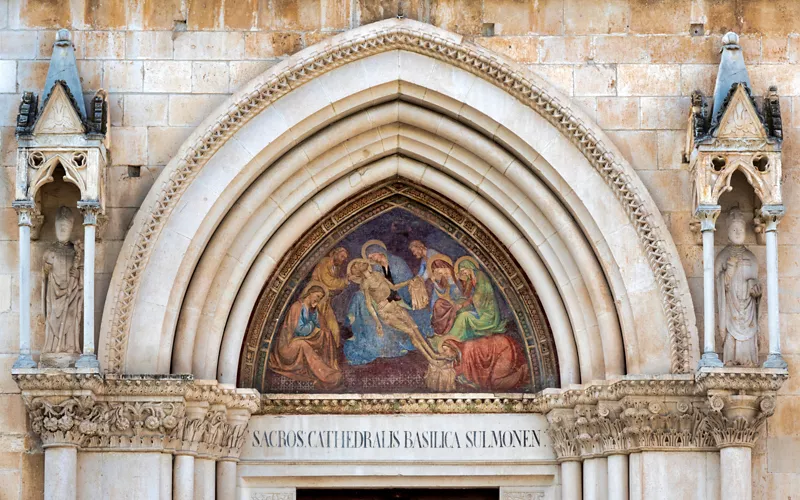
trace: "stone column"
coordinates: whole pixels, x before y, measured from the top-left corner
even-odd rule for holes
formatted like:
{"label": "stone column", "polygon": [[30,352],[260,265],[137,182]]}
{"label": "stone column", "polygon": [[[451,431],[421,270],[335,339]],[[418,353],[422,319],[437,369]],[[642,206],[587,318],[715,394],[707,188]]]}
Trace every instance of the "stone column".
{"label": "stone column", "polygon": [[584,500],[607,500],[608,496],[608,467],[606,458],[590,458],[583,461],[583,496]]}
{"label": "stone column", "polygon": [[761,215],[765,225],[766,249],[767,295],[767,303],[769,346],[769,352],[768,357],[763,366],[767,368],[775,368],[786,369],[788,366],[781,354],[780,335],[779,300],[778,267],[777,226],[785,211],[784,206],[762,206]]}
{"label": "stone column", "polygon": [[95,287],[95,239],[97,218],[100,208],[99,202],[86,202],[82,201],[77,204],[84,214],[84,258],[83,315],[83,347],[82,354],[76,363],[76,368],[99,369],[99,364],[96,356],[94,339],[95,329],[94,325]]}
{"label": "stone column", "polygon": [[642,475],[642,452],[635,452],[628,455],[628,461],[629,467],[628,471],[629,487],[628,495],[630,500],[644,500],[643,496]]}
{"label": "stone column", "polygon": [[171,454],[166,453],[162,453],[160,459],[160,479],[159,486],[160,484],[159,500],[171,500],[173,491],[172,485],[173,475],[173,458]]}
{"label": "stone column", "polygon": [[195,457],[194,476],[194,500],[215,500],[216,490],[215,484],[216,474],[215,459],[206,457]]}
{"label": "stone column", "polygon": [[714,239],[715,223],[720,211],[720,205],[699,205],[694,214],[699,220],[702,234],[703,252],[704,314],[704,334],[703,351],[699,367],[723,367],[715,348],[715,336],[716,332],[715,321],[715,304],[716,300],[715,291],[714,260],[715,256],[714,249]]}
{"label": "stone column", "polygon": [[31,298],[30,275],[30,261],[32,214],[35,208],[33,201],[14,201],[12,204],[18,215],[19,239],[19,355],[13,366],[14,369],[36,368],[37,366],[31,355],[31,320],[30,308]]}
{"label": "stone column", "polygon": [[562,462],[560,466],[561,472],[561,496],[562,500],[582,500],[583,496],[582,483],[582,465],[580,461],[574,460],[570,461]]}
{"label": "stone column", "polygon": [[194,500],[195,461],[195,457],[190,454],[176,454],[173,460],[174,464],[173,473],[173,500]]}
{"label": "stone column", "polygon": [[77,447],[70,445],[54,445],[45,448],[44,498],[51,500],[75,500],[77,488]]}
{"label": "stone column", "polygon": [[721,487],[720,498],[726,500],[752,500],[751,459],[751,448],[744,446],[729,446],[720,449],[720,483]]}
{"label": "stone column", "polygon": [[220,499],[227,498],[235,498],[236,488],[237,462],[235,459],[230,458],[226,458],[216,462],[216,498]]}
{"label": "stone column", "polygon": [[629,477],[628,470],[628,456],[624,454],[615,454],[607,456],[608,468],[608,500],[628,500]]}

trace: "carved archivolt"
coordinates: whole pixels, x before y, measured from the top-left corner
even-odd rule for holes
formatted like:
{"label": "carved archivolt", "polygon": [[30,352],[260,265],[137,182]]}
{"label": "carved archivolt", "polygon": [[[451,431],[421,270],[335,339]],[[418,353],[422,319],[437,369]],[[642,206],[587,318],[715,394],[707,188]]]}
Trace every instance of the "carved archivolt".
{"label": "carved archivolt", "polygon": [[123,370],[133,310],[141,279],[157,240],[170,214],[191,182],[219,148],[240,128],[268,106],[295,88],[333,69],[368,56],[392,50],[403,50],[422,54],[461,68],[503,89],[543,116],[574,143],[617,196],[638,235],[658,284],[671,338],[671,371],[677,373],[689,372],[690,342],[689,320],[684,309],[672,260],[648,209],[638,190],[614,155],[574,113],[570,108],[526,77],[525,73],[477,46],[459,43],[437,37],[432,30],[412,22],[394,22],[379,31],[374,28],[358,38],[344,39],[287,68],[241,99],[202,135],[178,162],[169,178],[162,185],[152,209],[133,240],[114,305],[106,348],[105,369],[116,374]]}

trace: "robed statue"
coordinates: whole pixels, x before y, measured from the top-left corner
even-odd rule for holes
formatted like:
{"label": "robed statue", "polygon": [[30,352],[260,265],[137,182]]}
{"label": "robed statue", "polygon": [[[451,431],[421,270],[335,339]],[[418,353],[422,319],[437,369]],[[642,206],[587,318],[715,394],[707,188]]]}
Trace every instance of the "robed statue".
{"label": "robed statue", "polygon": [[736,366],[753,367],[758,365],[758,351],[757,347],[759,302],[762,294],[761,286],[758,279],[758,264],[754,254],[744,246],[746,224],[742,212],[737,208],[733,208],[728,215],[728,233],[729,243],[717,256],[715,266],[715,280],[720,334],[723,338],[723,363],[728,366]]}
{"label": "robed statue", "polygon": [[60,364],[73,358],[77,358],[81,351],[80,337],[82,320],[83,300],[83,262],[82,247],[80,242],[72,243],[70,239],[74,222],[72,210],[63,206],[58,209],[55,221],[55,232],[57,241],[44,255],[42,294],[43,311],[45,320],[45,342],[42,352],[42,360],[46,363]]}

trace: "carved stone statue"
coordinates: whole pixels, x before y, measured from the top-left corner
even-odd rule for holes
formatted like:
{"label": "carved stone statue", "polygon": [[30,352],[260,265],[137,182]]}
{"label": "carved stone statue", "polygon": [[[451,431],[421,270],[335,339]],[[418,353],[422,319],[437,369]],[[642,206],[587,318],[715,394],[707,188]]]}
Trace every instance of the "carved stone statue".
{"label": "carved stone statue", "polygon": [[737,208],[733,208],[728,215],[728,233],[729,243],[717,256],[715,266],[715,286],[717,293],[718,322],[720,334],[723,338],[723,364],[730,366],[740,366],[750,367],[758,365],[758,351],[757,347],[759,302],[762,292],[758,277],[758,265],[754,254],[744,246],[746,224],[742,212]]}
{"label": "carved stone statue", "polygon": [[42,298],[46,337],[41,359],[43,364],[51,366],[62,366],[76,359],[81,353],[80,335],[81,331],[83,303],[82,247],[80,242],[73,243],[69,240],[72,231],[74,220],[73,212],[67,207],[61,206],[58,211],[55,221],[56,244],[45,252],[43,271]]}

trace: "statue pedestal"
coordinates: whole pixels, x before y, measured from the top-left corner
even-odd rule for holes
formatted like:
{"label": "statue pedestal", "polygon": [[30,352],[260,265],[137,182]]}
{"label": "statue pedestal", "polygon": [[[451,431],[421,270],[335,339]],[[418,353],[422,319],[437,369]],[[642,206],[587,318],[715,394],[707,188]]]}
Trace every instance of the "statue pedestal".
{"label": "statue pedestal", "polygon": [[74,367],[80,356],[79,354],[72,353],[43,353],[40,355],[39,368],[67,368]]}

